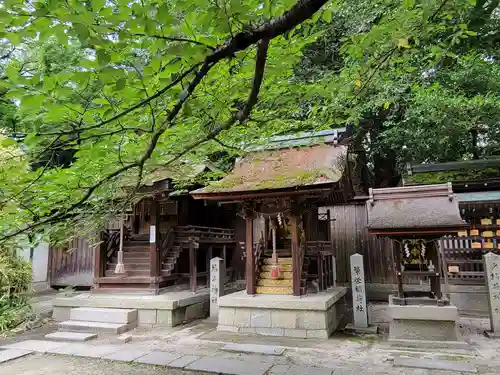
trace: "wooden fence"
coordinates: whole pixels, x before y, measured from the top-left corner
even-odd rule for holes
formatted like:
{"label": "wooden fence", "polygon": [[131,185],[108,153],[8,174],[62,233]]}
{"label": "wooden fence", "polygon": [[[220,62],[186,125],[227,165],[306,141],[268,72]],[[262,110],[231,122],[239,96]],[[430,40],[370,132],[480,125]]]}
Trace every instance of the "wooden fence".
{"label": "wooden fence", "polygon": [[93,286],[93,257],[94,253],[93,248],[86,238],[75,237],[69,244],[67,248],[51,246],[50,251],[50,282],[51,286]]}
{"label": "wooden fence", "polygon": [[395,245],[394,241],[383,238],[378,238],[368,233],[367,227],[367,212],[364,202],[360,204],[337,205],[328,207],[330,211],[331,225],[331,238],[333,245],[333,253],[336,258],[337,268],[337,282],[344,283],[350,282],[350,275],[349,258],[352,254],[357,253],[363,255],[365,268],[365,277],[367,283],[396,284],[393,257],[392,255]]}

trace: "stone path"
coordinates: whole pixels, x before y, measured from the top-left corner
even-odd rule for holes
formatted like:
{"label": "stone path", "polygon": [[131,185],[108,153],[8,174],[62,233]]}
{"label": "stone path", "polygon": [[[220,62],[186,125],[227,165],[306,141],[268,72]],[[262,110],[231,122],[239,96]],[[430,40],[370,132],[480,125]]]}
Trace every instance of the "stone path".
{"label": "stone path", "polygon": [[[42,369],[57,360],[60,366],[69,366],[61,372],[76,374],[110,374],[109,367],[120,366],[120,374],[136,374],[134,368],[154,365],[163,366],[162,372],[169,374],[173,371],[183,370],[190,374],[208,372],[232,375],[397,375],[456,375],[475,370],[482,375],[500,374],[500,340],[489,340],[482,335],[484,321],[471,319],[462,321],[460,329],[472,346],[473,350],[457,353],[434,349],[420,353],[410,352],[402,348],[391,348],[383,341],[371,336],[361,338],[336,335],[329,340],[309,340],[248,336],[244,337],[228,333],[216,332],[212,323],[198,321],[181,327],[171,328],[138,328],[130,332],[133,341],[126,343],[117,343],[115,338],[100,337],[96,340],[83,343],[49,341],[29,336],[29,340],[0,342],[0,371],[1,375],[54,375]],[[72,372],[73,365],[80,359],[87,361],[97,360],[102,368],[96,372]],[[428,363],[428,368],[407,368],[407,364]],[[26,363],[37,363],[28,371],[17,371]],[[440,363],[443,370],[434,370],[431,363]],[[453,361],[452,367],[448,367],[447,361]],[[394,367],[395,363],[405,367]]]}

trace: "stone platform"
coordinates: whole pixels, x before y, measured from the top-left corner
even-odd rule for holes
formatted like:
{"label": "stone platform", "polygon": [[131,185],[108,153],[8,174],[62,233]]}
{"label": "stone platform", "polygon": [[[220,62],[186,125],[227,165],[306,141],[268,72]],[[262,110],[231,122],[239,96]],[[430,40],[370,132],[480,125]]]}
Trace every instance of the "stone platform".
{"label": "stone platform", "polygon": [[53,301],[53,319],[60,322],[69,320],[71,309],[77,307],[105,308],[122,309],[137,309],[137,324],[140,326],[150,326],[154,325],[170,327],[176,326],[192,320],[207,317],[209,308],[209,288],[203,288],[194,293],[189,290],[173,290],[157,295],[98,294],[88,293],[67,297],[55,297]]}
{"label": "stone platform", "polygon": [[391,304],[391,299],[390,297],[389,314],[391,320],[389,328],[389,341],[397,342],[403,342],[412,341],[425,343],[428,342],[435,342],[448,343],[452,346],[458,346],[465,343],[460,340],[456,323],[459,318],[457,307],[452,305],[444,306],[414,305],[403,305],[405,306]]}
{"label": "stone platform", "polygon": [[267,336],[276,336],[300,338],[316,338],[327,339],[338,327],[346,311],[346,303],[345,296],[348,288],[342,287],[337,287],[321,293],[303,296],[277,295],[248,295],[243,291],[224,296],[219,299],[219,314],[217,331],[234,332]]}

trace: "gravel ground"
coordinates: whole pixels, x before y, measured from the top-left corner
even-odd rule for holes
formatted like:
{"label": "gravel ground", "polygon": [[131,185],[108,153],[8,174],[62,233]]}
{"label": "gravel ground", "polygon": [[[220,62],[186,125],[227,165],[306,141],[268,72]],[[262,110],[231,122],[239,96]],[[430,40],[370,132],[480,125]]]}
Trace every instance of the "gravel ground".
{"label": "gravel ground", "polygon": [[112,374],[127,375],[179,375],[183,374],[190,375],[199,375],[202,373],[196,372],[191,372],[165,368],[166,367],[133,364],[78,357],[34,354],[12,361],[0,365],[0,373],[3,375],[49,375],[60,374],[83,375],[108,375]]}

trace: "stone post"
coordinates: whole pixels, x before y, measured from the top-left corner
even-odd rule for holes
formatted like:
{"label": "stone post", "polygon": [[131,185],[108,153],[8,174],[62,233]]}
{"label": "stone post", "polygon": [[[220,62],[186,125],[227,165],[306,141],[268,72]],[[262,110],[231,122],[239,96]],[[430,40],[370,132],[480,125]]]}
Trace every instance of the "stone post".
{"label": "stone post", "polygon": [[492,338],[500,338],[500,256],[490,252],[484,255],[483,254],[485,277],[487,281],[488,300],[490,320],[490,331],[485,332],[486,336]]}
{"label": "stone post", "polygon": [[226,272],[224,263],[224,259],[217,257],[210,260],[210,318],[218,319],[219,307],[219,297],[223,296],[224,292],[225,276]]}
{"label": "stone post", "polygon": [[336,260],[335,256],[332,256],[332,285],[335,289],[336,285],[336,281],[337,276],[336,269]]}
{"label": "stone post", "polygon": [[366,296],[363,261],[363,256],[357,253],[350,256],[350,260],[353,306],[354,328],[368,328],[368,326]]}

